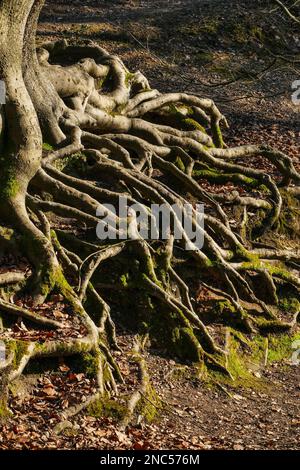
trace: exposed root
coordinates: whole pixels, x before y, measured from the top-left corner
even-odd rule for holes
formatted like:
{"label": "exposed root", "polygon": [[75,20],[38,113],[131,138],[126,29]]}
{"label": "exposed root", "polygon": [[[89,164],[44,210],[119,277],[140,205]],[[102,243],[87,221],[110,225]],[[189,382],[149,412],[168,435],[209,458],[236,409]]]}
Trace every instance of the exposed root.
{"label": "exposed root", "polygon": [[129,400],[127,406],[127,410],[120,424],[120,429],[125,429],[129,425],[131,421],[135,411],[142,398],[147,395],[147,388],[148,390],[150,380],[148,375],[146,363],[142,355],[141,346],[138,340],[136,340],[131,357],[131,359],[137,363],[139,371],[139,376],[140,384],[137,390],[134,391]]}
{"label": "exposed root", "polygon": [[[29,360],[36,358],[92,353],[96,364],[97,393],[82,404],[65,412],[55,432],[60,432],[69,418],[106,393],[117,393],[122,376],[110,349],[118,349],[117,336],[110,305],[111,295],[100,287],[111,285],[121,299],[130,294],[130,317],[138,317],[135,327],[139,330],[146,323],[150,340],[159,341],[176,357],[206,364],[228,375],[226,355],[211,329],[202,321],[190,292],[193,286],[184,276],[184,268],[191,263],[195,279],[212,292],[228,300],[233,309],[232,318],[245,332],[252,333],[260,331],[261,319],[279,329],[290,329],[296,325],[298,314],[292,322],[280,321],[271,306],[278,304],[277,289],[278,280],[283,280],[299,289],[299,252],[289,249],[258,247],[251,238],[272,231],[282,215],[282,196],[280,185],[294,193],[298,191],[290,184],[299,184],[300,178],[290,157],[266,146],[249,145],[235,148],[226,148],[220,127],[228,123],[213,101],[181,93],[162,94],[152,89],[144,76],[139,72],[131,74],[120,60],[95,44],[75,46],[64,43],[48,44],[38,50],[38,65],[60,104],[55,113],[55,127],[43,134],[56,136],[51,143],[55,146],[39,160],[23,189],[23,200],[8,196],[5,200],[8,208],[14,208],[12,217],[7,210],[1,214],[4,221],[21,233],[20,247],[33,266],[33,275],[28,280],[23,273],[15,272],[0,274],[0,286],[25,283],[36,304],[46,301],[51,291],[60,292],[72,312],[71,319],[78,318],[86,333],[81,338],[63,339],[64,324],[0,299],[0,310],[40,326],[58,329],[62,337],[42,343],[26,342],[21,353],[10,348],[8,357],[1,366],[3,395],[7,395],[7,387],[10,381],[21,374]],[[142,240],[134,210],[120,215],[117,207],[120,197],[126,197],[129,205],[139,204],[139,209],[156,230],[156,236],[148,241]],[[149,379],[138,348],[133,352],[141,371],[141,386],[131,397],[123,426],[128,424],[137,405],[144,393]],[[162,235],[151,210],[151,204],[162,204],[169,209],[171,224],[167,240]],[[229,182],[245,188],[245,196],[235,191],[223,193],[204,190],[199,181],[203,178],[220,185]],[[263,156],[277,169],[279,179],[275,178],[251,166],[251,157]],[[203,245],[200,249],[190,237],[174,206],[181,208],[191,227],[203,236]],[[196,209],[186,210],[186,202],[205,204],[204,229],[199,221]],[[247,301],[253,303],[260,312],[260,320],[248,312],[244,306]],[[105,241],[96,238],[96,225],[110,234]],[[73,235],[63,228],[70,222],[79,224]],[[261,285],[258,290],[252,278],[259,272]],[[74,59],[74,64],[63,66],[66,56]],[[242,219],[237,219],[235,209],[242,207]],[[268,293],[268,304],[261,296],[262,288]],[[255,211],[257,222],[251,225],[251,211]],[[142,306],[139,313],[134,295]],[[82,240],[82,232],[90,239]]]}

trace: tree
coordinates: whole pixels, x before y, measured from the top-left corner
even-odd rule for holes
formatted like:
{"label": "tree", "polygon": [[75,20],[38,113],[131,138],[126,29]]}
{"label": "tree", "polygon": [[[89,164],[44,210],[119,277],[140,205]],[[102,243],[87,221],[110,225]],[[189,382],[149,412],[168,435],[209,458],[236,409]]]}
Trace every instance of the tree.
{"label": "tree", "polygon": [[[0,301],[1,312],[6,318],[21,317],[43,329],[54,329],[57,334],[43,342],[21,341],[8,334],[3,335],[7,350],[6,360],[0,364],[2,399],[1,413],[5,414],[9,383],[21,374],[29,361],[39,357],[88,354],[92,357],[99,390],[97,396],[116,389],[116,383],[123,378],[111,352],[119,347],[108,301],[116,290],[123,309],[124,322],[137,332],[147,335],[179,359],[202,363],[229,375],[225,353],[212,328],[207,327],[196,312],[187,277],[188,267],[205,288],[226,299],[231,312],[224,320],[236,329],[250,333],[269,330],[290,330],[296,323],[280,320],[272,307],[278,303],[276,285],[285,282],[299,289],[299,279],[295,273],[299,260],[299,252],[268,246],[256,240],[281,224],[285,199],[296,197],[300,177],[288,156],[265,145],[251,145],[229,148],[223,142],[221,127],[228,124],[212,100],[181,93],[162,94],[152,89],[141,72],[131,73],[121,60],[92,42],[73,44],[61,41],[36,48],[35,37],[38,18],[45,0],[2,0],[0,6],[0,77],[6,84],[6,103],[2,106],[0,186],[1,249],[5,252],[19,252],[30,261],[31,274],[11,272],[0,275],[0,286],[11,286],[17,299],[30,294],[33,308],[27,308],[2,297]],[[140,237],[101,241],[95,237],[96,210],[103,210],[108,228],[114,229],[118,235],[136,220],[108,209],[107,204],[117,205],[121,195],[131,204],[136,203],[152,221],[150,203],[165,204],[171,216],[171,231],[167,239],[147,241]],[[183,209],[187,202],[202,201],[205,205],[204,247],[188,251],[183,248],[192,243],[173,206]],[[84,331],[82,337],[66,338],[64,332],[70,325],[42,315],[38,308],[54,292],[63,297],[74,320],[80,323]],[[196,180],[201,177],[217,183],[232,182],[246,188],[256,188],[252,194],[241,195],[235,191],[217,194],[203,190]],[[251,157],[262,156],[275,166],[281,178],[276,180],[251,164]],[[65,219],[78,221],[82,228],[73,233],[60,222]],[[194,209],[185,214],[192,227],[202,231]],[[256,316],[247,311],[245,301],[256,306],[259,312]],[[179,228],[182,234],[182,240],[175,240],[174,233]],[[107,282],[99,282],[99,267]],[[125,299],[130,315],[125,312]]]}

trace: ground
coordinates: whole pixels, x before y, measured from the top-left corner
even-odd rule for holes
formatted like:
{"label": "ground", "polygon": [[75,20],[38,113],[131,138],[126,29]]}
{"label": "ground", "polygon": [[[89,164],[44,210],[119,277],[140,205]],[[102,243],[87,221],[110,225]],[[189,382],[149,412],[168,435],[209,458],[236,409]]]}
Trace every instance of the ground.
{"label": "ground", "polygon": [[[285,53],[285,43],[290,44],[289,53],[298,53],[300,36],[277,10],[269,16],[270,2],[231,2],[230,10],[226,1],[104,1],[51,0],[44,10],[39,27],[39,42],[67,37],[89,38],[98,41],[108,50],[120,55],[131,70],[141,70],[149,79],[152,86],[164,91],[185,91],[213,97],[228,119],[231,126],[224,137],[232,143],[267,142],[294,157],[294,163],[299,169],[300,131],[297,123],[300,109],[291,102],[291,83],[298,78],[299,72],[292,66],[272,56],[270,50],[280,54]],[[190,368],[164,357],[164,351],[151,350],[147,355],[148,368],[153,372],[153,388],[157,391],[145,398],[144,403],[153,422],[147,423],[138,421],[124,431],[111,416],[94,416],[98,410],[81,414],[67,422],[67,426],[57,434],[52,433],[60,411],[75,403],[85,400],[95,386],[87,371],[79,370],[75,361],[58,362],[54,373],[45,360],[43,375],[39,376],[33,368],[27,371],[26,380],[16,384],[11,404],[13,419],[0,430],[0,449],[37,449],[41,448],[96,449],[299,449],[300,425],[299,397],[300,393],[299,367],[291,364],[292,348],[286,349],[284,358],[270,354],[251,370],[252,382],[242,386],[239,382],[207,381]],[[122,372],[126,379],[123,391],[129,393],[137,385],[137,369],[135,361],[124,361]],[[129,357],[134,338],[128,331],[118,331],[120,344]],[[59,299],[54,297],[52,305],[58,317],[67,314]],[[110,406],[116,419],[123,411],[113,401]],[[2,259],[3,272],[14,263],[14,259]],[[21,323],[14,327],[24,340],[27,334]]]}

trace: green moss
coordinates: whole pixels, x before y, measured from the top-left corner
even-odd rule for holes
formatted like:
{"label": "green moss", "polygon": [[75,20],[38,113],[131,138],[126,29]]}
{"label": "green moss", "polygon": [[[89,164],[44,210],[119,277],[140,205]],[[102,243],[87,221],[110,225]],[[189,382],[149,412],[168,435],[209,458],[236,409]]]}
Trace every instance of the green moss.
{"label": "green moss", "polygon": [[284,298],[280,298],[279,302],[279,306],[283,311],[294,314],[300,311],[300,303],[298,299],[294,297],[286,297]]}
{"label": "green moss", "polygon": [[214,59],[214,55],[212,52],[208,51],[200,51],[202,52],[196,53],[194,57],[197,62],[201,64],[206,64],[212,62]]}
{"label": "green moss", "polygon": [[207,179],[209,182],[223,184],[228,182],[232,182],[238,185],[246,185],[256,189],[259,185],[258,181],[253,178],[247,177],[243,175],[235,173],[221,173],[214,169],[208,168],[202,169],[193,169],[193,177],[203,178]]}
{"label": "green moss", "polygon": [[288,323],[284,323],[279,320],[268,320],[264,318],[258,317],[254,317],[253,319],[254,323],[258,326],[259,330],[262,334],[273,332],[276,333],[280,332],[287,331],[291,328],[290,327]]}
{"label": "green moss", "polygon": [[185,172],[185,166],[181,158],[177,156],[174,163],[181,171]]}
{"label": "green moss", "polygon": [[230,330],[232,333],[229,340],[227,362],[227,368],[232,376],[233,380],[221,373],[209,370],[208,379],[209,382],[211,378],[219,383],[223,383],[234,388],[239,387],[255,389],[267,389],[267,383],[262,379],[260,379],[254,375],[253,366],[255,365],[254,369],[259,370],[259,360],[255,361],[254,358],[253,351],[249,349],[253,346],[250,341],[251,346],[247,345],[247,349],[235,335],[234,330]]}
{"label": "green moss", "polygon": [[250,34],[253,38],[258,39],[262,41],[264,38],[264,34],[262,28],[255,25],[250,27]]}
{"label": "green moss", "polygon": [[230,327],[235,328],[239,331],[249,332],[248,326],[246,321],[247,315],[243,310],[236,310],[236,309],[229,300],[225,299],[226,300],[209,300],[202,305],[205,307],[203,311],[199,313],[204,322],[212,322],[222,324]]}
{"label": "green moss", "polygon": [[105,76],[101,78],[96,79],[95,82],[96,89],[98,90],[104,87],[107,79],[108,77],[108,75]]}
{"label": "green moss", "polygon": [[249,38],[249,32],[245,26],[245,25],[240,23],[236,23],[233,28],[232,30],[232,34],[234,38],[235,41],[240,44],[245,44],[248,42]]}
{"label": "green moss", "polygon": [[280,190],[281,194],[283,203],[281,212],[275,228],[277,232],[286,236],[290,239],[294,239],[298,241],[300,236],[300,203],[298,199],[283,189]]}
{"label": "green moss", "polygon": [[73,292],[72,288],[66,279],[60,267],[58,267],[55,269],[50,269],[46,265],[41,274],[40,281],[39,285],[41,294],[45,296],[55,288],[63,295],[65,295],[68,299],[73,298]]}
{"label": "green moss", "polygon": [[231,387],[239,387],[266,390],[271,386],[262,378],[259,378],[258,373],[264,366],[266,358],[268,363],[277,362],[290,359],[293,352],[292,345],[293,342],[300,339],[300,332],[293,335],[288,333],[279,335],[269,334],[266,336],[256,335],[251,338],[247,337],[233,329],[230,329],[230,337],[227,345],[228,349],[227,367],[233,378],[233,382],[223,374],[209,370],[206,378],[209,384],[211,380],[224,383]]}
{"label": "green moss", "polygon": [[135,75],[133,73],[127,72],[126,75],[125,80],[125,84],[128,88],[129,86],[131,81],[134,77]]}
{"label": "green moss", "polygon": [[82,355],[82,365],[83,369],[88,377],[94,377],[97,375],[98,369],[98,360],[96,356],[90,353],[86,353]]}
{"label": "green moss", "polygon": [[121,275],[120,280],[121,283],[123,287],[128,287],[129,283],[129,273],[125,273]]}
{"label": "green moss", "polygon": [[28,351],[28,342],[23,341],[19,340],[8,340],[6,343],[7,350],[7,354],[10,354],[12,351],[14,355],[13,364],[13,368],[17,368],[20,364],[21,360],[23,357]]}
{"label": "green moss", "polygon": [[147,423],[151,423],[158,417],[159,413],[163,407],[162,402],[156,391],[152,385],[149,382],[147,385],[145,394],[142,397],[139,403],[137,408],[138,414],[142,415]]}
{"label": "green moss", "polygon": [[283,334],[269,334],[265,337],[260,335],[257,335],[250,340],[248,340],[248,346],[250,350],[246,356],[242,354],[241,358],[244,356],[245,360],[260,365],[264,362],[266,350],[268,353],[267,359],[268,363],[279,362],[285,360],[290,359],[293,352],[292,346],[293,342],[300,339],[300,332],[298,332],[294,334],[289,333]]}
{"label": "green moss", "polygon": [[206,131],[204,127],[199,123],[195,120],[189,117],[190,118],[187,118],[183,119],[183,121],[186,125],[189,131],[190,130],[198,130],[204,133],[206,133]]}
{"label": "green moss", "polygon": [[203,22],[196,21],[198,22],[186,24],[179,27],[179,32],[182,34],[194,36],[199,36],[199,34],[204,33],[206,34],[215,36],[217,34],[220,24],[220,20],[219,20],[215,18],[207,18],[207,16]]}
{"label": "green moss", "polygon": [[3,200],[3,201],[14,198],[17,194],[20,189],[16,173],[15,162],[10,160],[10,155],[0,157],[0,162],[1,169],[0,180],[0,201]]}
{"label": "green moss", "polygon": [[54,162],[54,166],[59,170],[71,175],[85,174],[87,171],[87,156],[80,152],[78,152],[69,156],[63,157],[65,158],[58,159]]}
{"label": "green moss", "polygon": [[226,311],[228,311],[232,313],[235,313],[235,307],[231,304],[229,300],[223,300],[217,302],[217,308],[219,312],[221,315]]}
{"label": "green moss", "polygon": [[5,397],[0,397],[0,422],[3,421],[4,421],[9,418],[12,414],[8,407],[7,400],[7,398]]}
{"label": "green moss", "polygon": [[175,327],[172,332],[171,340],[173,348],[175,355],[181,359],[196,362],[200,361],[202,356],[202,352],[200,347],[199,342],[193,331],[192,327]]}
{"label": "green moss", "polygon": [[[60,342],[57,346],[56,351],[58,356],[60,355],[62,356],[71,354],[73,355],[80,354],[89,353],[90,349],[90,348],[89,344],[80,342],[75,343],[67,342]],[[42,344],[38,344],[37,343],[36,348],[40,355],[46,354],[48,354],[49,343],[46,343]]]}
{"label": "green moss", "polygon": [[44,142],[42,146],[43,150],[50,151],[54,150],[53,146],[50,144],[46,142]]}
{"label": "green moss", "polygon": [[222,132],[220,127],[219,124],[215,123],[212,123],[212,127],[211,128],[212,132],[212,136],[214,145],[218,148],[223,148],[224,146],[224,144]]}
{"label": "green moss", "polygon": [[300,340],[300,333],[296,333],[298,334],[292,336],[290,335],[285,335],[273,336],[269,341],[269,354],[268,359],[270,362],[279,361],[283,359],[287,359],[291,357],[292,351],[292,343],[295,341]]}
{"label": "green moss", "polygon": [[125,415],[127,410],[125,405],[120,404],[120,400],[116,401],[108,397],[103,397],[94,401],[92,404],[88,406],[87,410],[89,415],[98,418],[105,417],[109,417],[113,418],[119,422]]}
{"label": "green moss", "polygon": [[194,113],[193,109],[185,105],[177,105],[171,104],[168,109],[168,115],[175,121],[171,124],[173,125],[187,131],[192,130],[198,130],[206,134],[206,130],[204,126],[192,117]]}

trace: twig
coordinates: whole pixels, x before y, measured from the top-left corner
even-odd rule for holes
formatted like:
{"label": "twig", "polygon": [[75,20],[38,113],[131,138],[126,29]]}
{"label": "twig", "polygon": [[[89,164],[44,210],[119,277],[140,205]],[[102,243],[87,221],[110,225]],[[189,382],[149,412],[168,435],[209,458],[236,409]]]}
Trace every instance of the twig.
{"label": "twig", "polygon": [[300,24],[300,19],[294,16],[286,6],[279,0],[274,0],[284,11],[293,21],[299,24]]}

